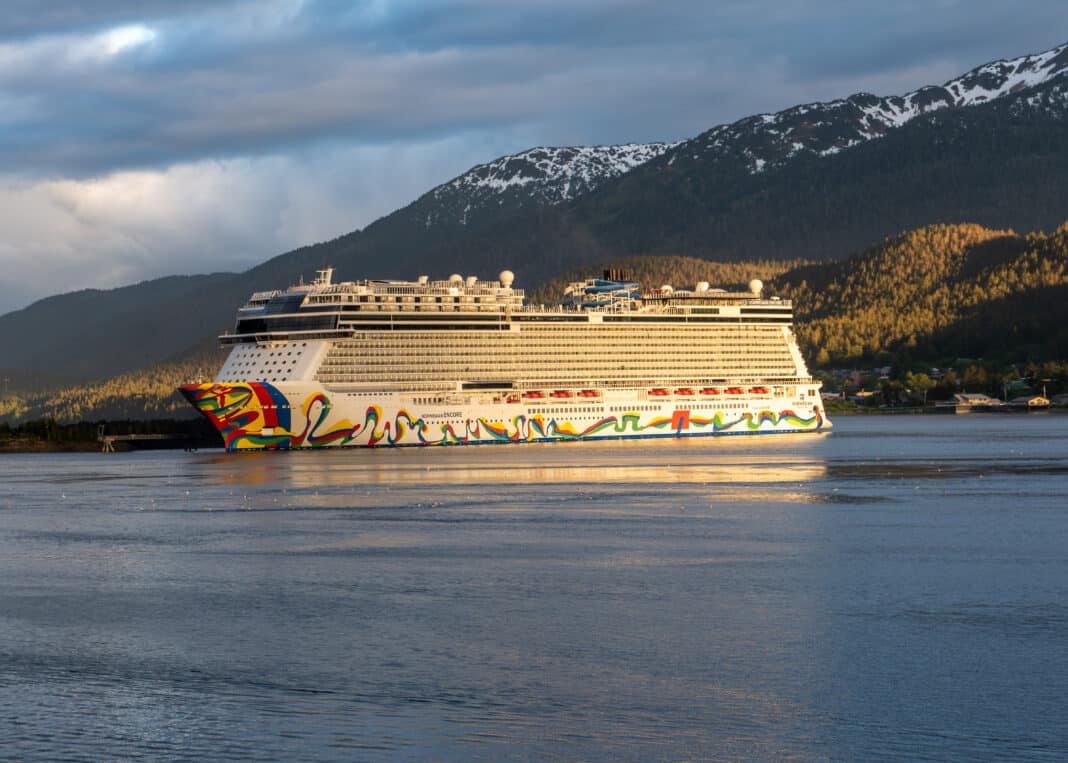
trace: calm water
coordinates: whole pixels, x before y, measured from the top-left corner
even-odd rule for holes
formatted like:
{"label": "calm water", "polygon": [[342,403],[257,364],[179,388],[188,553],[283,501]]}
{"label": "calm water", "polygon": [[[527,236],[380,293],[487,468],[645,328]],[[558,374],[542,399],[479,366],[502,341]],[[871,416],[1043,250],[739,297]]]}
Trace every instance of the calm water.
{"label": "calm water", "polygon": [[20,759],[663,760],[1066,759],[1068,749],[1068,415],[838,418],[835,434],[636,443],[244,455],[166,453],[0,456],[0,757]]}

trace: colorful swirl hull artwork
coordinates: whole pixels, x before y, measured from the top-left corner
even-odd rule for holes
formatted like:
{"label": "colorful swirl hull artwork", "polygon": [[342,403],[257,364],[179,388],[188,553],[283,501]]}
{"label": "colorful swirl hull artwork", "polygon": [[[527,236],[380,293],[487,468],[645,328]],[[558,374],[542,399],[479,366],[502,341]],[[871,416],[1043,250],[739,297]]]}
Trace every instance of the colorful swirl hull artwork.
{"label": "colorful swirl hull artwork", "polygon": [[766,409],[756,406],[744,411],[689,411],[680,406],[664,406],[661,412],[621,412],[579,422],[519,405],[479,405],[469,410],[487,412],[460,419],[444,420],[444,414],[348,400],[340,411],[323,390],[311,390],[296,406],[275,385],[262,382],[243,383],[213,383],[182,386],[182,394],[217,428],[227,450],[284,450],[308,448],[478,444],[593,440],[630,438],[782,433],[823,430],[827,423],[817,405],[805,417],[788,408]]}

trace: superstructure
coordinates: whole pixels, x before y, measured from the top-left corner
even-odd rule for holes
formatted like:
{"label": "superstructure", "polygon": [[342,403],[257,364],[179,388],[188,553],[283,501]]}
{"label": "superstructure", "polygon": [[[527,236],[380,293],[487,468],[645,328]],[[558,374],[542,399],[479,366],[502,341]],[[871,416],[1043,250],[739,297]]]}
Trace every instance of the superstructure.
{"label": "superstructure", "polygon": [[234,330],[219,338],[233,349],[213,383],[184,385],[182,394],[217,427],[228,450],[316,447],[495,443],[821,431],[830,425],[822,410],[818,383],[811,378],[793,335],[791,303],[763,295],[760,281],[751,281],[748,291],[727,292],[701,282],[691,289],[643,288],[619,271],[570,285],[561,306],[525,306],[523,290],[513,288],[514,274],[505,270],[494,282],[456,275],[436,282],[424,276],[415,281],[370,280],[334,283],[332,269],[324,269],[313,283],[254,295],[239,309]]}

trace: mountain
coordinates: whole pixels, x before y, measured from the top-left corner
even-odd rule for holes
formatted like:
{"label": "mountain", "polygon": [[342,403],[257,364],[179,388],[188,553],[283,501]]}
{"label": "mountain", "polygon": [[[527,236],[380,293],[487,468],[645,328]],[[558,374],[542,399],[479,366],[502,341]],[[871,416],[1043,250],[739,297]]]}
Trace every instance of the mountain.
{"label": "mountain", "polygon": [[209,313],[201,311],[200,296],[208,286],[237,281],[236,274],[219,273],[210,275],[166,277],[111,290],[88,289],[43,299],[21,310],[0,316],[0,352],[5,368],[4,375],[16,378],[54,374],[53,382],[100,378],[102,369],[111,374],[160,362],[199,341],[207,333],[226,328],[230,320],[213,323]]}
{"label": "mountain", "polygon": [[[842,259],[900,231],[967,220],[995,229],[1049,230],[1068,217],[1068,49],[1066,44],[1047,52],[984,65],[947,83],[888,98],[860,93],[841,100],[803,105],[722,125],[682,143],[532,150],[478,166],[360,231],[281,255],[241,275],[202,276],[186,285],[158,282],[93,295],[88,309],[83,295],[62,295],[0,318],[0,355],[12,369],[96,379],[136,368],[138,363],[172,356],[232,323],[235,308],[255,289],[278,288],[331,264],[344,279],[454,273],[492,275],[505,267],[518,273],[518,284],[530,290],[559,273],[620,256],[682,256],[721,261]],[[134,296],[137,290],[156,291],[156,298]]]}
{"label": "mountain", "polygon": [[[587,196],[643,165],[650,164],[645,172],[634,173],[628,182],[632,186],[677,164],[741,164],[751,175],[782,167],[799,158],[829,156],[879,138],[917,118],[939,111],[981,105],[1049,82],[1068,72],[1068,43],[1040,54],[988,63],[940,86],[927,86],[902,96],[879,97],[868,93],[855,94],[846,99],[795,106],[773,114],[762,114],[713,128],[692,139],[678,142],[584,147],[539,147],[476,166],[462,175],[435,188],[405,208],[385,218],[367,232],[373,236],[380,228],[421,227],[436,235],[443,229],[489,224],[530,208],[562,205]],[[652,160],[667,155],[663,162],[649,164]]]}
{"label": "mountain", "polygon": [[1068,71],[1068,48],[1066,44],[1040,54],[986,64],[940,86],[927,86],[902,96],[881,97],[868,93],[858,93],[844,99],[796,106],[776,113],[752,116],[729,125],[720,125],[681,145],[669,165],[680,159],[691,161],[713,158],[731,162],[740,162],[752,173],[759,173],[785,164],[801,156],[829,156],[867,142],[885,137],[892,131],[916,119],[936,112],[984,104],[1051,81]]}
{"label": "mountain", "polygon": [[1068,45],[1046,53],[982,66],[941,87],[922,88],[908,95],[881,99],[864,93],[824,104],[810,104],[714,128],[576,203],[576,212],[590,238],[618,253],[675,254],[718,259],[842,258],[887,235],[931,224],[971,220],[995,227],[1038,229],[1056,226],[1066,215],[1061,200],[1068,189],[1068,80]]}
{"label": "mountain", "polygon": [[440,228],[444,225],[468,225],[470,221],[520,209],[526,205],[558,205],[588,193],[673,148],[677,143],[651,143],[611,146],[565,147],[538,147],[477,166],[460,176],[434,189],[408,208],[409,215],[417,220],[426,212],[423,224],[427,228]]}

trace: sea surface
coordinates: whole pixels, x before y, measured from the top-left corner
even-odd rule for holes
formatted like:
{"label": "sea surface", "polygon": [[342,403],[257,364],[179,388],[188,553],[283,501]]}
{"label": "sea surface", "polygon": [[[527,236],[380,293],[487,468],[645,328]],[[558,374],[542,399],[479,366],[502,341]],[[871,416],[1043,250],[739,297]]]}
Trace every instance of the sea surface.
{"label": "sea surface", "polygon": [[361,760],[447,761],[1068,760],[1068,415],[838,417],[833,434],[600,443],[263,454],[204,452],[0,456],[0,758],[7,760]]}

